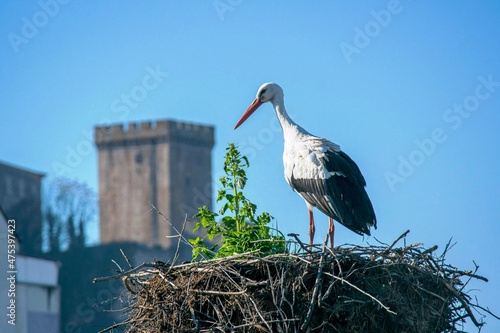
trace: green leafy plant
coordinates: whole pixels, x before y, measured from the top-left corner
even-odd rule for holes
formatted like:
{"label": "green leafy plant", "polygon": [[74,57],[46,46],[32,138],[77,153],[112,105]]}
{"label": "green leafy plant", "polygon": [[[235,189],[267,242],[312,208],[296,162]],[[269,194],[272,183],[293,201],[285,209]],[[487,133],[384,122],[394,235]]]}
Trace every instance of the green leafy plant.
{"label": "green leafy plant", "polygon": [[[241,155],[234,143],[230,143],[226,151],[224,166],[225,176],[219,178],[223,188],[218,191],[216,202],[223,203],[219,213],[215,213],[205,206],[201,207],[195,217],[200,218],[193,231],[204,227],[206,231],[206,237],[211,242],[215,241],[215,245],[209,247],[205,238],[198,237],[189,241],[193,247],[193,260],[200,256],[207,258],[218,258],[256,250],[258,255],[266,255],[286,252],[285,240],[283,235],[278,231],[267,226],[271,221],[272,217],[266,212],[256,216],[257,206],[248,200],[242,192],[246,184],[247,180],[245,169],[249,167],[248,159]],[[221,216],[219,223],[215,220]]]}

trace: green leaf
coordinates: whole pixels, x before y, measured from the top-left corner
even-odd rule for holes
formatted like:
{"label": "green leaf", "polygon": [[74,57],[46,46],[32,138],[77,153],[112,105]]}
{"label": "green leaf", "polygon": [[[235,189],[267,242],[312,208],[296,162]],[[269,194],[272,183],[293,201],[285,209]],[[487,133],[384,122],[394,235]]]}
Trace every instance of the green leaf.
{"label": "green leaf", "polygon": [[[258,250],[261,255],[286,252],[286,248],[283,235],[275,230],[275,235],[271,235],[271,228],[267,226],[273,218],[265,212],[256,217],[257,206],[245,197],[243,191],[247,183],[246,170],[250,165],[246,156],[241,155],[234,143],[230,143],[226,149],[223,167],[225,175],[219,179],[223,187],[217,191],[216,202],[222,204],[218,214],[210,211],[206,206],[200,208],[195,216],[200,220],[195,224],[194,231],[204,228],[207,235],[203,238],[197,237],[188,241],[193,247],[193,259],[202,256],[206,258],[222,257],[250,251]],[[205,242],[205,238],[212,244],[210,248]],[[217,216],[221,216],[220,222],[215,221]]]}

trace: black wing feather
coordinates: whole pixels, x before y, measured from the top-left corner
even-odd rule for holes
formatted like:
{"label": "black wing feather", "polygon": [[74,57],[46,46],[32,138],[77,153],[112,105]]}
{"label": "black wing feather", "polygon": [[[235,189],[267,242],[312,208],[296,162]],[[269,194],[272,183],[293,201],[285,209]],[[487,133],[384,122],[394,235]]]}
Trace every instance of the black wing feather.
{"label": "black wing feather", "polygon": [[325,155],[321,160],[328,171],[332,173],[332,176],[326,179],[305,179],[295,178],[292,173],[291,185],[307,202],[316,207],[325,214],[331,217],[351,230],[359,234],[370,234],[369,226],[373,225],[376,229],[376,218],[373,207],[365,189],[366,184],[365,180],[356,164],[348,155],[341,151],[336,152],[328,150]]}

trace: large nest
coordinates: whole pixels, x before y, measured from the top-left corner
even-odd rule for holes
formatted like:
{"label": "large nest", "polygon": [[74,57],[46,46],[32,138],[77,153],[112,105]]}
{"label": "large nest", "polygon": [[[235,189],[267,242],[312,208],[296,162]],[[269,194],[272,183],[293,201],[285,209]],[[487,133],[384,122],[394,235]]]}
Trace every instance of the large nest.
{"label": "large nest", "polygon": [[445,263],[444,256],[448,248],[439,256],[435,254],[437,247],[426,249],[419,244],[396,248],[392,245],[339,247],[332,250],[325,246],[318,247],[312,253],[271,255],[266,257],[258,257],[253,252],[226,258],[172,265],[157,261],[145,264],[112,277],[97,279],[122,278],[126,287],[129,306],[125,310],[128,318],[110,329],[123,325],[126,332],[322,332],[419,332],[460,332],[465,319],[469,319],[479,327],[483,324],[475,318],[472,310],[479,307],[471,302],[471,297],[464,292],[464,288],[470,279],[487,280],[471,271],[462,271]]}

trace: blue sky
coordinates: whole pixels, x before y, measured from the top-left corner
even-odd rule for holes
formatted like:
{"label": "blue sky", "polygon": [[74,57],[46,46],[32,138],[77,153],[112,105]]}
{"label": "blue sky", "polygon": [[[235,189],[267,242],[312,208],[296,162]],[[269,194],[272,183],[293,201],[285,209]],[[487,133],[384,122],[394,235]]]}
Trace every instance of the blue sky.
{"label": "blue sky", "polygon": [[[50,179],[58,174],[84,181],[97,191],[97,164],[91,129],[98,124],[169,118],[216,126],[216,146],[213,153],[215,179],[220,174],[224,150],[228,142],[236,142],[251,161],[246,195],[263,211],[269,211],[284,233],[295,232],[307,239],[307,211],[302,199],[290,190],[283,177],[282,138],[271,105],[265,105],[235,132],[233,126],[255,96],[258,86],[271,80],[284,88],[288,113],[308,131],[337,143],[357,162],[368,183],[367,189],[377,213],[379,228],[372,235],[388,244],[409,228],[408,242],[443,246],[452,238],[457,244],[448,255],[450,263],[464,269],[473,268],[473,259],[480,267],[479,273],[490,278],[490,283],[471,283],[482,305],[500,313],[500,273],[498,267],[500,223],[500,179],[498,175],[500,131],[500,1],[427,2],[422,1],[306,2],[223,0],[199,2],[159,1],[1,1],[0,8],[0,68],[1,160],[46,173]],[[336,243],[375,243],[374,237],[363,238],[340,226],[336,230]],[[316,212],[318,243],[326,234],[327,219]],[[482,332],[500,332],[500,322],[487,316],[488,325]]]}

